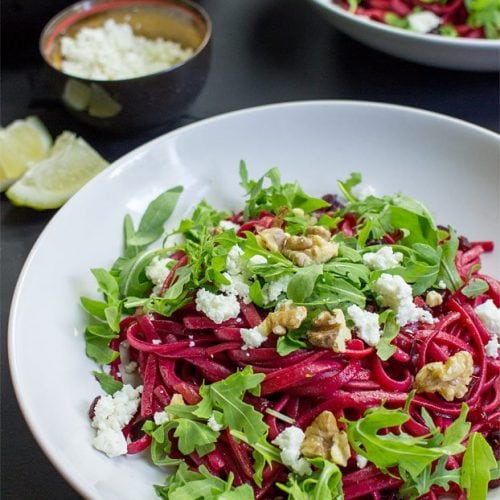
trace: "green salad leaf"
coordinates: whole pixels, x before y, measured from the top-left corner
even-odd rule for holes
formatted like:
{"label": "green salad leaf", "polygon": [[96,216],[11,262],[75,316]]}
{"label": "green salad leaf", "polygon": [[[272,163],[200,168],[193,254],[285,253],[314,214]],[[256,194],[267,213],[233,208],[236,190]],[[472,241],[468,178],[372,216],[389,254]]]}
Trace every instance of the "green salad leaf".
{"label": "green salad leaf", "polygon": [[166,485],[162,486],[156,485],[155,489],[158,496],[169,500],[253,500],[254,496],[252,488],[246,484],[237,487],[233,487],[234,475],[230,473],[227,481],[221,479],[211,474],[205,466],[201,465],[197,472],[189,470],[186,464],[181,462],[175,474],[167,476]]}
{"label": "green salad leaf", "polygon": [[283,491],[287,493],[290,500],[340,500],[343,498],[342,487],[342,475],[339,467],[335,464],[320,457],[308,460],[314,467],[313,473],[309,476],[304,476],[300,477],[295,474],[289,474],[287,484],[277,483],[277,486]]}
{"label": "green salad leaf", "polygon": [[475,499],[483,499],[487,497],[488,484],[492,477],[491,469],[497,469],[497,463],[493,452],[490,446],[484,437],[479,432],[474,432],[469,437],[467,448],[464,455],[462,465],[462,470],[460,478],[460,484],[467,492],[468,498]]}

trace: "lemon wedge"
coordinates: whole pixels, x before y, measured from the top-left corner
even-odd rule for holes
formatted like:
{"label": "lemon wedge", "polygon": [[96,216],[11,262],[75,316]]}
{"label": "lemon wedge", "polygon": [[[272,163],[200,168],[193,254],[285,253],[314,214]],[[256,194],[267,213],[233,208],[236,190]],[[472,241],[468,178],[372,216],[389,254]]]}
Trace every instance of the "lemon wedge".
{"label": "lemon wedge", "polygon": [[13,121],[9,126],[4,129],[0,130],[0,190],[4,189],[10,184],[24,174],[32,165],[46,156],[49,151],[52,144],[52,139],[50,134],[41,121],[36,116],[30,116],[25,119]]}
{"label": "lemon wedge", "polygon": [[104,169],[108,164],[88,143],[74,134],[66,131],[57,138],[50,152],[49,156],[37,163],[7,190],[6,195],[15,205],[31,207],[38,210],[58,208],[61,206],[89,180]]}

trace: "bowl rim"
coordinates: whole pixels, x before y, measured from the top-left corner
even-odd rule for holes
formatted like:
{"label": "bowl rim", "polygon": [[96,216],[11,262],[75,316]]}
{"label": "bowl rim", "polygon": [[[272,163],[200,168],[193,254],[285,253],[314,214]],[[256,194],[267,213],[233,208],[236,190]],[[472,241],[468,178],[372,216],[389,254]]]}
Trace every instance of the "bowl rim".
{"label": "bowl rim", "polygon": [[500,51],[500,40],[457,37],[448,37],[431,33],[423,34],[414,32],[397,27],[378,22],[363,16],[354,14],[338,5],[332,0],[308,0],[312,3],[319,7],[339,16],[348,21],[359,23],[374,31],[381,31],[389,35],[400,36],[416,42],[421,42],[443,46],[453,46],[457,48],[479,48],[496,49]]}
{"label": "bowl rim", "polygon": [[[198,4],[190,0],[80,0],[61,10],[46,23],[39,37],[39,52],[46,64],[53,70],[66,77],[88,83],[109,84],[115,84],[154,77],[169,73],[195,59],[199,54],[205,50],[211,40],[213,28],[212,22],[206,10]],[[133,77],[110,80],[106,79],[94,79],[66,73],[54,66],[48,56],[46,46],[54,42],[56,37],[62,33],[75,23],[94,14],[110,10],[135,6],[140,7],[149,6],[161,8],[170,6],[182,9],[188,12],[197,14],[206,26],[205,33],[201,42],[189,58],[172,66],[155,72]],[[72,22],[64,23],[60,31],[53,33],[70,14],[74,15],[68,19]]]}

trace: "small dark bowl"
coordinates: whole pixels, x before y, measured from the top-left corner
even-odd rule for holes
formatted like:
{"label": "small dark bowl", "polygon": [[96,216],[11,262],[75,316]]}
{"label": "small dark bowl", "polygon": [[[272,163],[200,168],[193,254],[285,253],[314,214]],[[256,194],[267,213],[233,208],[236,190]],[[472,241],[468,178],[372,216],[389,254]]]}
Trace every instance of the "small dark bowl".
{"label": "small dark bowl", "polygon": [[[104,129],[120,132],[163,124],[181,115],[194,101],[203,87],[208,74],[210,59],[211,22],[206,12],[196,4],[187,0],[83,0],[65,9],[51,19],[42,32],[40,39],[40,51],[47,65],[53,87],[69,111],[83,122]],[[134,78],[117,80],[93,80],[63,73],[60,68],[62,58],[58,41],[61,36],[67,35],[72,36],[83,26],[94,27],[100,26],[110,17],[117,22],[129,22],[135,34],[151,38],[162,37],[192,48],[193,56],[181,63],[162,71]]]}

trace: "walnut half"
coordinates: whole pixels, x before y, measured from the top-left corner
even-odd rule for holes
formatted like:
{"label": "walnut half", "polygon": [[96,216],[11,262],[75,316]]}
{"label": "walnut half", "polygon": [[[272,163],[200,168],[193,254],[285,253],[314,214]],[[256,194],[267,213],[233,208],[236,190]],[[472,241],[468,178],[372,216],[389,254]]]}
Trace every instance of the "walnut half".
{"label": "walnut half", "polygon": [[263,321],[258,327],[260,333],[267,336],[272,332],[278,335],[282,335],[286,334],[288,330],[299,328],[307,315],[307,309],[303,306],[293,306],[290,302],[286,301],[278,305],[274,312],[269,313]]}
{"label": "walnut half", "polygon": [[264,248],[270,251],[275,252],[280,252],[282,249],[285,241],[288,236],[288,233],[285,233],[282,228],[274,227],[264,229],[258,233],[256,237],[259,245]]}
{"label": "walnut half", "polygon": [[331,237],[331,233],[325,228],[321,226],[311,226],[306,229],[306,235],[301,236],[295,235],[287,237],[281,251],[283,255],[289,259],[295,264],[300,267],[327,262],[338,254],[338,244],[329,241]]}
{"label": "walnut half", "polygon": [[343,311],[339,309],[334,309],[331,313],[327,311],[323,311],[312,321],[311,330],[307,332],[308,341],[313,345],[326,348],[332,348],[334,352],[345,352],[346,348],[346,341],[352,339],[351,331],[346,325],[345,317]]}
{"label": "walnut half", "polygon": [[473,360],[471,354],[466,351],[459,351],[445,362],[434,362],[424,365],[418,372],[415,378],[414,387],[418,393],[422,392],[433,393],[438,392],[446,401],[451,401],[457,398],[461,398],[466,394],[473,372]]}
{"label": "walnut half", "polygon": [[344,431],[339,431],[335,417],[330,411],[322,411],[305,431],[305,436],[301,446],[301,451],[304,456],[309,458],[322,457],[330,461],[339,465],[346,466],[351,453],[346,432]]}

